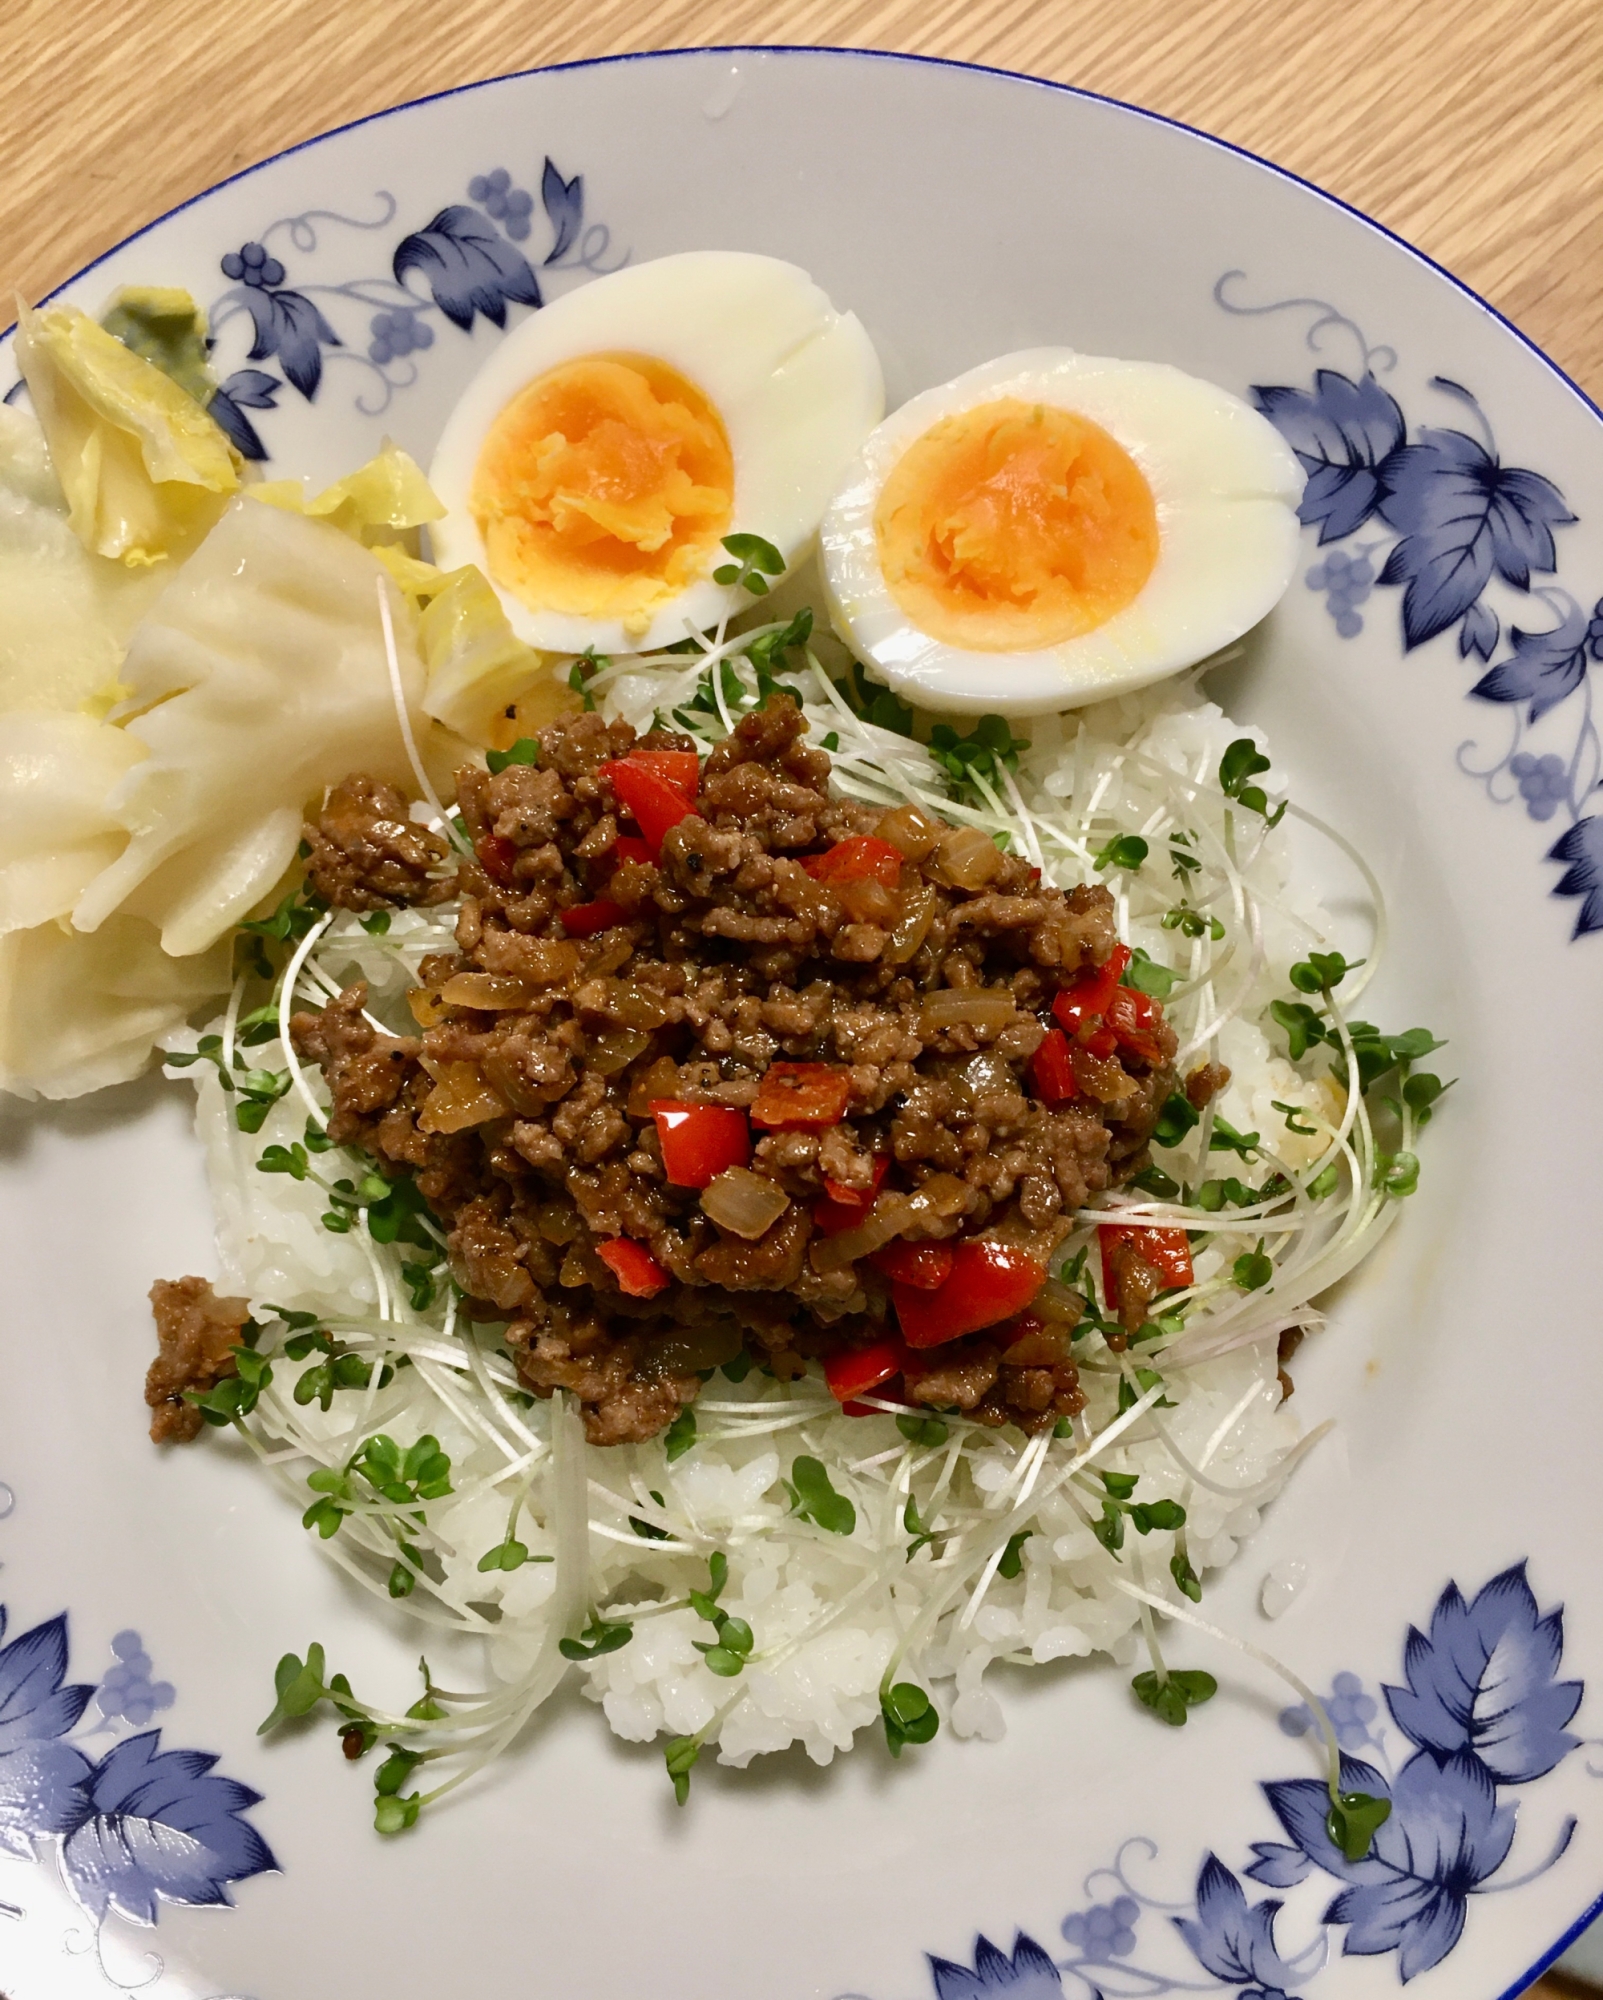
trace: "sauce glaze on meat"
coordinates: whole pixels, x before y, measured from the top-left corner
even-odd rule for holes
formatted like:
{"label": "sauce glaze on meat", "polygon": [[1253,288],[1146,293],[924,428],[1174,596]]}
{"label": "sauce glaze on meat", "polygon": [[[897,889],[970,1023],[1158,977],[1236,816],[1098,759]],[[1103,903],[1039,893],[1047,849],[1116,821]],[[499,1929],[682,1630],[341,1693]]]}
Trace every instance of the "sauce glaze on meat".
{"label": "sauce glaze on meat", "polygon": [[[321,1065],[332,1096],[331,1139],[368,1150],[388,1176],[409,1172],[448,1234],[450,1267],[475,1319],[498,1322],[532,1392],[573,1391],[595,1444],[652,1437],[697,1395],[703,1373],[746,1352],[780,1377],[895,1330],[889,1283],[865,1258],[843,1263],[816,1219],[825,1188],[868,1191],[880,1156],[890,1163],[868,1216],[905,1219],[904,1241],[997,1239],[1047,1264],[1088,1196],[1141,1172],[1158,1109],[1175,1085],[1173,1031],[1156,1019],[1157,1061],[1071,1044],[1077,1095],[1053,1108],[1033,1096],[1027,1072],[1060,991],[1107,959],[1115,944],[1112,898],[1102,885],[1052,889],[1023,861],[961,831],[830,796],[828,754],[807,744],[797,706],[781,693],[711,750],[692,812],[663,836],[657,862],[613,852],[634,830],[602,766],[635,750],[692,750],[692,739],[580,715],[539,732],[539,764],[460,772],[457,796],[476,857],[459,867],[456,951],[426,959],[412,1005],[420,1033],[392,1038],[364,1019],[362,984],[292,1023],[297,1051]],[[697,1191],[667,1182],[652,1102],[750,1109],[774,1062],[832,1065],[849,1086],[839,1123],[752,1131],[751,1169],[785,1197],[785,1207],[755,1241],[715,1223]],[[904,1399],[1037,1430],[1082,1407],[1069,1341],[1078,1301],[1052,1286],[1053,1305],[909,1357]],[[334,792],[308,839],[329,899],[354,910],[436,900],[398,794],[356,777]],[[801,864],[856,836],[878,834],[904,855],[897,880],[822,881]],[[600,1251],[619,1236],[644,1246],[672,1283],[652,1298],[627,1295]],[[560,915],[606,898],[618,919],[592,936],[571,936]],[[974,1019],[949,995],[992,996]]]}

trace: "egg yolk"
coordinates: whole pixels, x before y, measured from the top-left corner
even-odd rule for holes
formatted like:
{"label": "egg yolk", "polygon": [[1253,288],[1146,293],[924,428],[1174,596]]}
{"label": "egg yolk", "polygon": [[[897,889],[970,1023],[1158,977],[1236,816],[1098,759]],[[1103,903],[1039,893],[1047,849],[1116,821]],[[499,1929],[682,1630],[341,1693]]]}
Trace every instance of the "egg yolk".
{"label": "egg yolk", "polygon": [[532,608],[621,621],[630,632],[643,633],[662,604],[707,573],[732,520],[734,479],[731,450],[720,414],[698,388],[666,363],[638,354],[600,354],[562,364],[529,383],[500,411],[488,432],[475,471],[469,505],[482,535],[491,578]]}
{"label": "egg yolk", "polygon": [[1067,410],[1006,397],[938,421],[906,450],[885,481],[874,519],[881,571],[896,602],[918,628],[935,638],[973,651],[1007,651],[1048,647],[1097,628],[1134,600],[1152,572],[1160,543],[1152,489],[1129,454],[1100,425]]}

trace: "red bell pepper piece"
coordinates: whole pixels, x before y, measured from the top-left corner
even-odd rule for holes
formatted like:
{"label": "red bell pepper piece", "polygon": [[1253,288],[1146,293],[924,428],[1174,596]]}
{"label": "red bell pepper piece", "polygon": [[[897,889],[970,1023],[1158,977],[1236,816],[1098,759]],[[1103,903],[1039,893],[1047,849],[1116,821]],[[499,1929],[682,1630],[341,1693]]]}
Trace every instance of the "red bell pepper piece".
{"label": "red bell pepper piece", "polygon": [[627,1237],[617,1237],[597,1244],[598,1254],[613,1272],[622,1291],[630,1297],[651,1298],[666,1289],[672,1281],[647,1247]]}
{"label": "red bell pepper piece", "polygon": [[823,1235],[834,1235],[856,1226],[864,1220],[872,1207],[890,1166],[889,1155],[874,1155],[870,1188],[863,1190],[853,1190],[825,1176],[823,1180],[826,1195],[813,1208],[814,1227]]}
{"label": "red bell pepper piece", "polygon": [[1078,1085],[1073,1066],[1070,1045],[1062,1030],[1054,1027],[1048,1031],[1030,1061],[1028,1075],[1037,1099],[1052,1108],[1078,1095]]}
{"label": "red bell pepper piece", "polygon": [[1195,1281],[1189,1238],[1182,1228],[1104,1224],[1097,1229],[1101,1260],[1104,1296],[1110,1310],[1117,1310],[1119,1303],[1114,1253],[1121,1244],[1129,1242],[1142,1260],[1159,1273],[1166,1288],[1187,1287]]}
{"label": "red bell pepper piece", "polygon": [[839,1350],[827,1358],[824,1364],[825,1379],[833,1395],[844,1405],[900,1374],[908,1359],[906,1344],[897,1336],[889,1335],[866,1345]]}
{"label": "red bell pepper piece", "polygon": [[684,793],[638,757],[602,763],[596,774],[607,778],[620,805],[634,818],[655,861],[665,834],[694,811],[694,806]]}
{"label": "red bell pepper piece", "polygon": [[482,836],[475,844],[475,854],[485,872],[492,880],[505,884],[511,882],[518,851],[512,841],[490,832]]}
{"label": "red bell pepper piece", "polygon": [[833,1205],[855,1209],[860,1217],[871,1207],[888,1171],[890,1162],[887,1154],[873,1156],[871,1184],[867,1190],[854,1190],[824,1175],[823,1183],[827,1199]]}
{"label": "red bell pepper piece", "polygon": [[631,752],[627,761],[652,771],[690,802],[694,802],[699,787],[700,761],[694,751],[637,750]]}
{"label": "red bell pepper piece", "polygon": [[937,1292],[926,1292],[901,1284],[893,1285],[893,1300],[903,1336],[914,1350],[935,1347],[1013,1316],[1033,1300],[1046,1277],[1045,1267],[1020,1249],[998,1241],[980,1239],[952,1244],[953,1261],[951,1274]]}
{"label": "red bell pepper piece", "polygon": [[1162,1004],[1151,996],[1137,990],[1120,986],[1111,996],[1104,1012],[1104,1026],[1112,1032],[1120,1046],[1153,1067],[1161,1065],[1164,1053],[1156,1038],[1156,1030],[1163,1024]]}
{"label": "red bell pepper piece", "polygon": [[895,1283],[930,1292],[936,1291],[953,1275],[954,1251],[952,1244],[937,1241],[911,1242],[900,1240],[891,1243],[871,1255],[868,1261],[876,1269]]}
{"label": "red bell pepper piece", "polygon": [[842,1122],[850,1097],[850,1073],[840,1065],[778,1061],[769,1065],[750,1113],[752,1123],[770,1129],[792,1126],[829,1126]]}
{"label": "red bell pepper piece", "polygon": [[900,851],[890,843],[871,836],[853,836],[836,844],[823,855],[804,858],[801,866],[816,880],[828,883],[873,879],[886,888],[894,888],[898,882],[904,858]]}
{"label": "red bell pepper piece", "polygon": [[667,1180],[674,1186],[703,1189],[728,1167],[747,1165],[750,1155],[750,1133],[746,1115],[738,1109],[718,1106],[686,1105],[670,1100],[653,1101],[649,1107],[657,1128]]}
{"label": "red bell pepper piece", "polygon": [[652,865],[653,857],[646,841],[638,836],[620,835],[609,852],[607,858],[614,872],[625,864]]}
{"label": "red bell pepper piece", "polygon": [[1088,1031],[1083,1030],[1077,1038],[1076,1045],[1083,1048],[1088,1054],[1106,1061],[1115,1055],[1118,1045],[1118,1038],[1110,1028],[1102,1026]]}
{"label": "red bell pepper piece", "polygon": [[624,921],[625,913],[619,905],[608,899],[603,898],[558,911],[558,915],[563,928],[570,937],[588,937]]}
{"label": "red bell pepper piece", "polygon": [[1095,970],[1081,974],[1073,983],[1058,994],[1053,1004],[1054,1015],[1067,1034],[1073,1038],[1090,1019],[1104,1014],[1132,955],[1125,945],[1115,944],[1105,964]]}

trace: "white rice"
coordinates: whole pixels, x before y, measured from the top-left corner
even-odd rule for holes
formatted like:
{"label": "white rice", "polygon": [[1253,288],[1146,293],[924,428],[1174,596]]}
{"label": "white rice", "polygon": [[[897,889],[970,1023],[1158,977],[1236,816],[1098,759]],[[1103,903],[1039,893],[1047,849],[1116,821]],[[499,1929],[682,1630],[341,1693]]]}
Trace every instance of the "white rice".
{"label": "white rice", "polygon": [[[1127,1667],[1137,1658],[1142,1612],[1126,1582],[1180,1602],[1169,1573],[1175,1534],[1129,1532],[1117,1557],[1090,1532],[1104,1493],[1095,1470],[1139,1474],[1135,1500],[1182,1503],[1186,1553],[1203,1576],[1230,1561],[1295,1458],[1300,1426],[1277,1387],[1276,1337],[1390,1218],[1367,1199],[1367,1125],[1344,1120],[1343,1093],[1274,1053],[1260,1023],[1292,960],[1329,943],[1323,912],[1289,880],[1288,835],[1220,799],[1212,785],[1224,747],[1242,732],[1184,682],[1037,726],[1010,800],[972,810],[946,805],[937,775],[918,746],[835,713],[809,682],[814,739],[838,731],[837,781],[865,799],[922,796],[948,816],[1011,832],[1054,880],[1092,880],[1091,860],[1111,832],[1142,833],[1153,857],[1137,876],[1114,874],[1121,932],[1187,981],[1168,1008],[1192,1063],[1218,1056],[1234,1073],[1217,1111],[1273,1149],[1252,1169],[1229,1155],[1166,1161],[1176,1174],[1302,1175],[1325,1158],[1344,1159],[1342,1196],[1281,1233],[1251,1217],[1197,1253],[1199,1305],[1179,1342],[1125,1357],[1162,1368],[1165,1410],[1146,1397],[1112,1437],[1120,1364],[1094,1336],[1075,1345],[1089,1402],[1071,1437],[1032,1440],[950,1418],[944,1444],[910,1443],[890,1415],[842,1417],[818,1375],[785,1386],[755,1370],[738,1384],[716,1375],[702,1392],[695,1445],[670,1464],[662,1437],[640,1446],[587,1450],[558,1405],[527,1402],[495,1334],[411,1310],[399,1266],[419,1254],[324,1230],[325,1191],[255,1166],[265,1146],[302,1139],[307,1106],[292,1090],[255,1136],[241,1133],[211,1063],[191,1067],[217,1220],[222,1290],[246,1295],[277,1345],[272,1305],[315,1313],[366,1357],[412,1356],[387,1387],[339,1392],[328,1414],[289,1395],[302,1364],[282,1360],[248,1427],[275,1476],[306,1505],[308,1471],[343,1466],[374,1432],[406,1443],[431,1432],[450,1456],[452,1490],[411,1534],[427,1569],[406,1606],[429,1624],[484,1638],[492,1682],[484,1717],[515,1724],[554,1679],[554,1639],[577,1631],[587,1610],[633,1625],[628,1644],[575,1668],[616,1734],[632,1741],[699,1735],[733,1766],[798,1742],[821,1764],[877,1719],[886,1671],[922,1681],[954,1734],[995,1739],[1005,1731],[1004,1709],[984,1679],[990,1664],[1106,1654]],[[372,1012],[401,1029],[418,958],[446,941],[452,911],[401,913],[381,939],[339,914],[319,942],[296,1004],[309,1005],[359,973],[370,981]],[[1160,920],[1184,888],[1165,863],[1169,831],[1196,830],[1227,938],[1186,939]],[[750,1624],[755,1647],[743,1674],[720,1679],[693,1648],[714,1633],[686,1602],[719,1551],[729,1564],[720,1606]],[[313,1544],[382,1598],[396,1550],[394,1511],[379,1507]],[[829,1534],[794,1514],[785,1483],[798,1454],[814,1456],[856,1510],[850,1535]],[[642,725],[688,696],[696,672],[675,662],[675,695],[660,672],[615,679],[607,701]],[[1278,1269],[1272,1286],[1246,1297],[1229,1285],[1230,1261],[1268,1230]],[[521,1493],[514,1534],[540,1562],[481,1573],[478,1559],[505,1540]],[[908,1558],[907,1499],[943,1539]],[[1307,1107],[1316,1137],[1293,1135],[1273,1101]],[[1002,1543],[1027,1528],[1016,1577],[997,1573]],[[291,1058],[275,1041],[248,1051],[245,1062],[278,1069]],[[328,1177],[362,1170],[333,1152],[309,1163]],[[630,1516],[673,1537],[643,1539]]]}

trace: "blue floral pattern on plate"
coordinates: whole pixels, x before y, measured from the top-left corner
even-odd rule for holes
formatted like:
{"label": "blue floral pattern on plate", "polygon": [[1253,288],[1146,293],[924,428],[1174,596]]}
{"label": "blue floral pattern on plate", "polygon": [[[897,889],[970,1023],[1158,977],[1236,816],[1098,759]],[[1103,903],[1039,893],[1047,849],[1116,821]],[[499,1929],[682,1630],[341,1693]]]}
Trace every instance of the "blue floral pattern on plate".
{"label": "blue floral pattern on plate", "polygon": [[[1545,1858],[1512,1880],[1499,1880],[1513,1846],[1518,1807],[1505,1790],[1548,1776],[1582,1741],[1568,1727],[1583,1699],[1583,1682],[1559,1679],[1563,1644],[1562,1610],[1541,1613],[1521,1562],[1496,1576],[1469,1600],[1452,1581],[1439,1595],[1426,1632],[1410,1627],[1403,1650],[1403,1684],[1368,1693],[1358,1674],[1338,1672],[1324,1704],[1340,1743],[1342,1787],[1388,1800],[1391,1810],[1362,1860],[1349,1861],[1327,1833],[1330,1794],[1322,1778],[1273,1779],[1260,1787],[1288,1839],[1252,1843],[1253,1860],[1238,1873],[1209,1852],[1188,1904],[1164,1903],[1141,1889],[1128,1873],[1132,1855],[1154,1861],[1158,1844],[1141,1836],[1125,1842],[1113,1864],[1088,1876],[1084,1889],[1100,1899],[1064,1918],[1060,1929],[1072,1955],[1056,1960],[1035,1938],[1020,1930],[1010,1954],[980,1935],[970,1965],[930,1956],[934,2000],[1052,2000],[1230,1990],[1241,2000],[1288,2000],[1305,1991],[1337,1951],[1353,1956],[1394,1956],[1397,1978],[1404,1984],[1441,1963],[1464,1936],[1471,1895],[1520,1887],[1547,1871],[1562,1856],[1578,1824],[1572,1816],[1558,1825]],[[1323,1877],[1335,1887],[1305,1942],[1292,1950],[1276,1935],[1283,1899],[1250,1899],[1248,1881],[1283,1890]],[[1280,1728],[1291,1736],[1317,1734],[1313,1713],[1304,1705],[1282,1711]],[[1388,1754],[1381,1702],[1410,1750],[1398,1768]],[[1148,1911],[1169,1920],[1140,1934]],[[1170,1932],[1185,1946],[1190,1962],[1175,1958]]]}
{"label": "blue floral pattern on plate", "polygon": [[107,1671],[95,1695],[95,1703],[108,1726],[123,1721],[138,1729],[147,1725],[153,1714],[173,1706],[175,1691],[170,1683],[152,1680],[152,1662],[137,1631],[129,1629],[114,1635],[110,1645],[116,1664]]}
{"label": "blue floral pattern on plate", "polygon": [[[1603,749],[1593,717],[1591,666],[1603,661],[1603,598],[1587,613],[1569,592],[1534,581],[1558,571],[1556,532],[1578,521],[1555,484],[1537,472],[1503,464],[1486,414],[1469,388],[1438,374],[1428,386],[1469,414],[1473,431],[1425,424],[1410,431],[1403,409],[1378,377],[1397,365],[1394,349],[1370,346],[1355,323],[1323,300],[1299,299],[1249,306],[1230,295],[1241,271],[1230,271],[1215,285],[1214,298],[1226,312],[1252,315],[1302,309],[1316,313],[1306,340],[1315,353],[1326,330],[1339,327],[1355,339],[1361,360],[1353,376],[1332,367],[1317,367],[1310,387],[1259,384],[1250,393],[1292,447],[1308,478],[1298,515],[1325,553],[1304,575],[1308,587],[1324,594],[1338,636],[1351,639],[1364,628],[1359,608],[1375,586],[1401,589],[1400,622],[1405,653],[1455,630],[1458,656],[1483,668],[1469,696],[1508,708],[1513,738],[1503,756],[1484,769],[1465,761],[1475,746],[1462,745],[1458,760],[1498,804],[1520,798],[1532,820],[1547,821],[1563,807],[1571,823],[1546,856],[1567,866],[1552,893],[1582,899],[1573,937],[1603,929],[1603,816],[1585,810],[1603,788]],[[1505,635],[1503,621],[1486,596],[1495,581],[1527,598],[1536,626],[1508,625],[1504,656],[1494,658]],[[1563,754],[1522,749],[1523,736],[1562,707]],[[1370,537],[1349,548],[1334,547],[1367,531]]]}
{"label": "blue floral pattern on plate", "polygon": [[[248,1786],[215,1774],[216,1754],[160,1748],[161,1731],[141,1728],[153,1712],[172,1704],[173,1689],[150,1679],[151,1663],[136,1632],[123,1631],[111,1642],[117,1664],[100,1684],[68,1682],[68,1614],[61,1613],[0,1645],[0,1854],[22,1862],[38,1860],[45,1844],[53,1844],[58,1871],[75,1900],[98,1927],[113,1912],[139,1925],[155,1925],[161,1902],[228,1907],[233,1885],[279,1867],[266,1842],[244,1815],[262,1796]],[[123,1721],[139,1727],[97,1758],[87,1753],[93,1737]],[[102,1719],[96,1728],[80,1730],[92,1700]],[[0,1641],[6,1637],[7,1609],[0,1605]]]}
{"label": "blue floral pattern on plate", "polygon": [[[380,215],[372,222],[320,210],[278,220],[262,228],[261,236],[221,255],[220,270],[233,284],[210,307],[214,344],[244,315],[252,331],[246,363],[277,362],[281,375],[253,365],[235,369],[222,379],[211,400],[211,412],[242,456],[260,463],[271,456],[251,412],[273,410],[286,383],[310,402],[320,393],[327,359],[335,355],[358,362],[376,378],[381,400],[358,404],[365,415],[379,414],[395,392],[418,380],[412,356],[433,347],[435,313],[469,333],[480,316],[502,329],[512,305],[538,309],[545,300],[537,271],[521,247],[532,235],[535,197],[501,165],[468,179],[466,203],[448,203],[420,228],[404,235],[391,253],[389,276],[356,277],[336,285],[291,282],[290,268],[268,243],[286,237],[286,248],[309,252],[317,248],[319,225],[335,224],[360,231],[385,230],[397,214],[393,197],[379,193]],[[583,175],[566,178],[548,156],[541,175],[540,196],[551,239],[540,267],[603,269],[611,240],[604,225],[585,226]],[[332,320],[345,316],[349,333],[340,333]]]}

